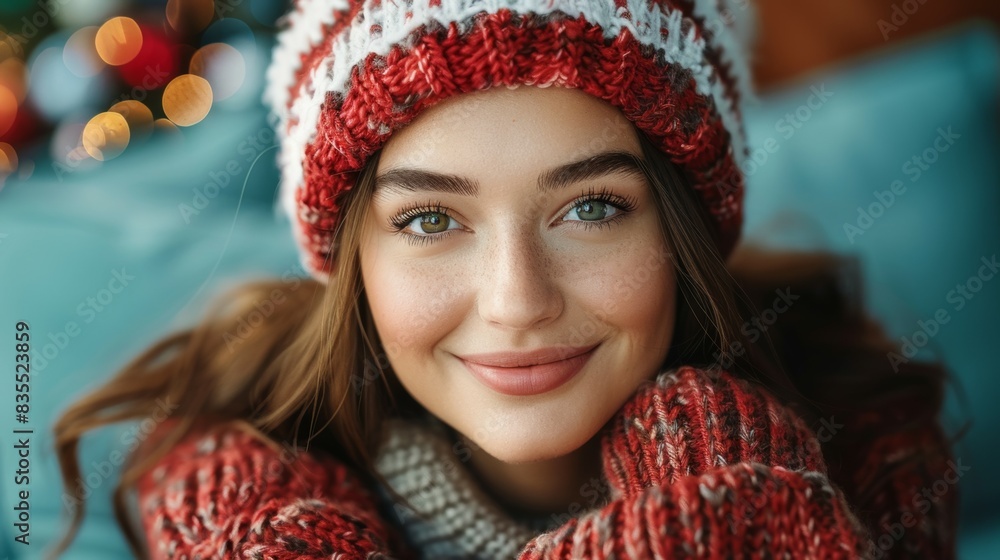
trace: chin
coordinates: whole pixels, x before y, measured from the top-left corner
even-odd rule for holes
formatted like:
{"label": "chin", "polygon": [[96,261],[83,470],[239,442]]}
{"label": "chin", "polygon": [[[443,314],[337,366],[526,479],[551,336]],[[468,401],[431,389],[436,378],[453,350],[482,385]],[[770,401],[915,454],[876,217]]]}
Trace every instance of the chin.
{"label": "chin", "polygon": [[513,430],[484,431],[474,432],[471,441],[489,455],[502,462],[512,464],[532,462],[553,459],[572,453],[587,443],[596,432],[586,431],[583,426],[576,425],[571,432],[558,426],[550,430],[540,430],[535,426],[527,425]]}

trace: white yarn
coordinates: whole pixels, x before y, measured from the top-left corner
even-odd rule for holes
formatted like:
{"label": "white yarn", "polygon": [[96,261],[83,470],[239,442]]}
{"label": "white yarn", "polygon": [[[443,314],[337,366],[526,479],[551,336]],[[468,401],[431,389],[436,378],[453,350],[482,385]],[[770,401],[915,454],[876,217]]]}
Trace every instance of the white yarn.
{"label": "white yarn", "polygon": [[287,106],[296,75],[301,65],[301,55],[310,51],[324,40],[324,26],[332,24],[338,13],[350,9],[349,0],[300,0],[294,9],[285,16],[287,23],[282,22],[283,30],[277,34],[276,45],[273,50],[271,63],[266,72],[267,85],[264,91],[264,101],[276,115],[284,121],[288,118]]}
{"label": "white yarn", "polygon": [[[414,515],[402,515],[402,528],[410,543],[427,559],[459,558],[475,560],[493,560],[499,558],[514,558],[530,540],[545,530],[559,525],[555,520],[550,521],[544,529],[530,526],[509,516],[480,486],[454,452],[446,427],[437,418],[430,417],[419,421],[394,418],[386,420],[386,434],[375,458],[376,469],[389,483],[392,488],[430,518],[430,523]],[[400,507],[383,488],[378,488],[383,503]]]}
{"label": "white yarn", "polygon": [[[322,41],[322,25],[348,8],[347,0],[313,0],[304,2],[290,18],[293,25],[279,33],[275,59],[268,71],[269,86],[266,98],[280,121],[279,134],[285,134],[285,125],[290,118],[294,120],[281,154],[281,205],[288,216],[296,217],[295,189],[301,188],[306,147],[316,139],[320,109],[329,92],[346,92],[352,69],[372,53],[386,55],[396,44],[404,47],[412,32],[422,26],[438,24],[445,27],[452,23],[463,25],[476,13],[508,8],[517,13],[551,14],[558,11],[573,17],[582,16],[603,28],[606,39],[615,37],[626,27],[641,44],[655,46],[666,60],[691,72],[698,92],[713,99],[725,126],[731,133],[734,159],[739,166],[743,162],[745,144],[734,109],[714,68],[704,60],[705,43],[691,31],[681,34],[681,12],[644,0],[628,0],[629,19],[611,2],[596,2],[592,0],[458,0],[431,7],[428,0],[402,0],[364,3],[361,12],[335,40],[330,51],[309,79],[309,87],[299,92],[290,109],[286,109],[290,89],[301,56]],[[721,50],[723,59],[732,64],[732,70],[742,96],[751,95],[746,57],[743,49],[738,47],[730,33],[715,33],[712,38],[713,45]],[[695,13],[708,21],[722,21],[717,0],[695,0]],[[374,37],[369,28],[374,21],[381,25],[382,33]],[[405,18],[409,10],[413,17]]]}

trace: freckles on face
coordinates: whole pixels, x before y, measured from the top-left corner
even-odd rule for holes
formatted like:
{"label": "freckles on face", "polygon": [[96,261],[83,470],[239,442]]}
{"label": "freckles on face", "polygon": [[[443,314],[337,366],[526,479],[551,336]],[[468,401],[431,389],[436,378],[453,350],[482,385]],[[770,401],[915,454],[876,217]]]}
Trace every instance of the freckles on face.
{"label": "freckles on face", "polygon": [[575,279],[580,307],[585,310],[589,319],[573,326],[586,339],[592,338],[589,332],[605,330],[606,347],[607,370],[616,374],[596,376],[591,380],[595,387],[603,387],[611,396],[642,381],[662,362],[668,352],[673,330],[675,292],[671,256],[668,248],[660,237],[648,237],[648,230],[656,228],[651,215],[649,222],[639,229],[643,233],[628,237],[598,259],[591,259],[579,271]]}
{"label": "freckles on face", "polygon": [[[620,162],[606,169],[598,165],[552,189],[540,195],[539,184],[556,168],[608,153],[642,155],[632,130],[616,108],[575,89],[520,87],[515,90],[498,89],[455,97],[427,110],[391,138],[380,155],[378,178],[406,168],[433,174],[403,175],[417,183],[377,190],[368,212],[360,249],[362,280],[379,339],[401,384],[421,405],[498,459],[511,462],[530,461],[569,453],[589,440],[645,379],[653,376],[667,354],[673,332],[675,287],[671,260],[646,178],[612,157],[599,160]],[[598,345],[580,371],[558,387],[536,394],[515,396],[498,392],[474,377],[458,356],[504,351],[522,352],[552,347],[584,347]]]}
{"label": "freckles on face", "polygon": [[466,307],[460,300],[468,297],[469,291],[463,287],[464,275],[461,267],[425,259],[407,258],[398,245],[406,243],[383,232],[371,233],[367,245],[370,252],[362,257],[362,274],[372,316],[383,347],[391,361],[395,359],[414,367],[434,368],[427,362],[433,358],[433,350],[438,343],[462,321],[455,311]]}

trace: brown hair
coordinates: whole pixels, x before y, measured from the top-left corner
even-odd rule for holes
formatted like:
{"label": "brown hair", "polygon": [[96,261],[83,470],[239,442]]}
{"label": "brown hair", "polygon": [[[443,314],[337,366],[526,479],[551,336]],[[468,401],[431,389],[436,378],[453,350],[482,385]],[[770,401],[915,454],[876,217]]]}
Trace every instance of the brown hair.
{"label": "brown hair", "polygon": [[[379,153],[368,160],[354,188],[341,196],[345,215],[334,236],[339,262],[326,287],[310,278],[252,282],[224,296],[199,325],[159,340],[98,389],[67,408],[53,428],[63,481],[74,502],[71,522],[55,553],[61,553],[75,536],[84,515],[84,489],[76,452],[82,434],[109,423],[146,418],[157,399],[176,405],[177,424],[149,449],[129,457],[113,497],[115,516],[137,558],[145,554],[125,515],[124,493],[181,438],[191,431],[196,419],[200,424],[235,421],[272,444],[313,445],[345,461],[368,483],[383,482],[372,464],[385,416],[409,416],[422,410],[400,385],[380,349],[361,280],[358,255],[362,227],[372,194]],[[642,143],[644,167],[670,247],[678,284],[676,330],[664,368],[685,364],[706,366],[719,363],[743,376],[762,383],[813,424],[819,419],[852,411],[876,410],[891,402],[919,403],[909,418],[914,422],[933,421],[940,407],[945,373],[942,366],[909,362],[894,372],[885,356],[892,343],[861,310],[856,270],[843,258],[821,253],[777,253],[740,246],[726,264],[717,250],[709,218],[683,174],[634,127]],[[747,326],[771,305],[777,289],[798,297],[763,333]],[[823,444],[835,482],[839,456],[852,446],[850,433]],[[257,327],[237,332],[240,322],[261,301],[271,301],[274,309]],[[864,501],[863,488],[853,495]]]}

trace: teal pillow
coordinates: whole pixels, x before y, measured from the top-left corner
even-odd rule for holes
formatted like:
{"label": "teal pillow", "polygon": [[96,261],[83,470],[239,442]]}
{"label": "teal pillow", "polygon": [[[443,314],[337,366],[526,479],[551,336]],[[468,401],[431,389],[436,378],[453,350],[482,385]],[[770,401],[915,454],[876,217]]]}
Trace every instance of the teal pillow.
{"label": "teal pillow", "polygon": [[989,342],[1000,339],[996,314],[1000,306],[1000,275],[996,270],[1000,249],[1000,226],[995,218],[1000,205],[1000,182],[998,117],[1000,42],[995,28],[983,24],[962,27],[812,75],[771,95],[747,114],[749,143],[758,149],[747,169],[746,238],[779,247],[822,248],[858,256],[865,276],[865,302],[898,342],[897,352],[886,360],[938,358],[946,362],[969,397],[966,403],[952,393],[944,418],[949,433],[955,433],[963,421],[974,415],[972,429],[953,451],[963,466],[970,467],[959,483],[961,506],[962,558],[1000,558],[1000,535],[990,537],[985,528],[996,525],[1000,483],[989,466],[1000,460],[995,434],[1000,422],[1000,409],[994,402],[1000,387]]}

